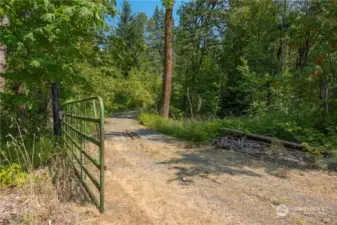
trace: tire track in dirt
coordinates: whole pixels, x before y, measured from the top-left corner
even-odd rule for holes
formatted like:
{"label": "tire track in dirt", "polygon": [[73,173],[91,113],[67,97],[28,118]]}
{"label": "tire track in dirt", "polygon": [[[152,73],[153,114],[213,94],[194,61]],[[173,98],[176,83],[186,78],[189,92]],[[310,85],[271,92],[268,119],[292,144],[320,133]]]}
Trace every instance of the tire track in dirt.
{"label": "tire track in dirt", "polygon": [[[106,177],[106,184],[112,182],[117,183],[122,187],[124,192],[137,203],[138,210],[145,212],[151,221],[149,224],[201,224],[205,222],[208,224],[221,224],[221,222],[196,207],[193,201],[180,186],[168,184],[164,174],[168,172],[166,167],[157,165],[149,158],[144,154],[130,149],[135,146],[140,146],[139,143],[130,143],[114,141],[112,144],[114,152],[107,161],[108,168],[114,168]],[[109,202],[108,195],[106,201]],[[199,214],[196,216],[196,211]]]}

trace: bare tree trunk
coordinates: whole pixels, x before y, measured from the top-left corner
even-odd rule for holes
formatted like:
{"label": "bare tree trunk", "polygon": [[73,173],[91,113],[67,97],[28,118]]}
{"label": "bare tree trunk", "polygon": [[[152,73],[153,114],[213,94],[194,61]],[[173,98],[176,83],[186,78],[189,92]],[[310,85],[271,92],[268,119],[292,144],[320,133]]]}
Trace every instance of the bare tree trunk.
{"label": "bare tree trunk", "polygon": [[[4,44],[0,43],[0,88],[0,93],[4,92],[5,82],[5,78],[1,76],[2,73],[5,73],[6,65],[6,54],[7,46]],[[2,17],[0,17],[0,27],[4,26],[8,26],[9,24],[9,20],[7,16],[5,15]]]}
{"label": "bare tree trunk", "polygon": [[197,96],[197,107],[196,112],[199,113],[202,107],[203,101],[203,100],[202,96],[198,95]]}
{"label": "bare tree trunk", "polygon": [[162,102],[162,116],[166,118],[168,118],[169,114],[170,101],[171,93],[172,71],[172,23],[173,25],[172,18],[172,7],[168,7],[166,8],[165,17],[165,46],[164,67],[163,85]]}
{"label": "bare tree trunk", "polygon": [[188,78],[187,80],[188,76],[187,78],[188,74],[188,72],[185,72],[184,86],[184,90],[183,101],[182,107],[186,112],[187,106],[187,100],[186,102],[187,98],[186,98],[187,96],[187,88],[188,90],[187,82]]}
{"label": "bare tree trunk", "polygon": [[301,68],[301,69],[307,66],[309,50],[310,46],[309,45],[309,41],[308,37],[305,37],[306,40],[305,41],[304,45],[298,50],[299,54],[298,59],[298,63],[297,68]]}
{"label": "bare tree trunk", "polygon": [[[2,45],[0,42],[0,74],[5,73],[6,63],[6,45]],[[4,92],[5,82],[5,78],[1,76],[0,77],[0,93]]]}
{"label": "bare tree trunk", "polygon": [[187,88],[187,97],[189,104],[191,117],[193,120],[194,116],[193,111],[193,106],[191,101],[189,92],[189,88]]}

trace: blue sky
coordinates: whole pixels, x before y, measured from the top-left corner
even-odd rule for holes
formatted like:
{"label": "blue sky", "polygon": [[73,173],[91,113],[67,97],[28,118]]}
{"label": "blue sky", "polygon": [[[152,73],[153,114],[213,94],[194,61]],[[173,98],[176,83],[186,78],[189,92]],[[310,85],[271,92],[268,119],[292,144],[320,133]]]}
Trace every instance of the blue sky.
{"label": "blue sky", "polygon": [[[139,12],[143,12],[149,17],[151,17],[152,16],[157,5],[162,8],[162,4],[161,0],[129,0],[130,3],[132,8],[132,11],[136,13]],[[177,18],[176,14],[177,10],[181,4],[182,2],[182,0],[176,0],[174,6],[173,11],[173,15],[175,19],[176,23],[178,21]],[[123,2],[123,0],[117,0],[117,10],[120,10]]]}

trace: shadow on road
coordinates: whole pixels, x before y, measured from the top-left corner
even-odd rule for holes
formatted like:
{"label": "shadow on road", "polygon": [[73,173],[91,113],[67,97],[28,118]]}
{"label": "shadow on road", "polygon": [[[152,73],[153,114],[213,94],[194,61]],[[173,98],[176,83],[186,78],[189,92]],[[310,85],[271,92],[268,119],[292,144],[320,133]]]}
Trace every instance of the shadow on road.
{"label": "shadow on road", "polygon": [[[209,178],[210,176],[215,177],[223,174],[227,174],[233,176],[238,176],[243,175],[255,177],[262,177],[263,175],[262,171],[266,172],[270,175],[280,178],[287,178],[287,174],[290,170],[297,169],[303,171],[310,168],[307,167],[291,165],[286,165],[281,163],[268,161],[262,159],[258,159],[248,155],[228,150],[224,150],[211,147],[201,148],[203,147],[195,149],[188,149],[180,151],[179,158],[173,157],[168,160],[159,162],[158,164],[172,165],[168,168],[177,170],[175,174],[175,178],[168,181],[171,182],[177,180],[184,181],[183,184],[188,184],[193,183],[192,178],[197,177]],[[261,169],[262,167],[263,171],[256,169]]]}
{"label": "shadow on road", "polygon": [[135,119],[137,116],[137,112],[135,111],[128,111],[130,112],[116,113],[111,115],[112,118],[125,119]]}

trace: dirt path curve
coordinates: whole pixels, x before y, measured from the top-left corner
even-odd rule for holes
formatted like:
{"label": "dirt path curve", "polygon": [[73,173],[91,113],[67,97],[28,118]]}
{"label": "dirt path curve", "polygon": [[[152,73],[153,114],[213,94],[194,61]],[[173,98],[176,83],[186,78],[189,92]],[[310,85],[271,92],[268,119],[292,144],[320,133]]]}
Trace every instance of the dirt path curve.
{"label": "dirt path curve", "polygon": [[[117,117],[106,120],[106,145],[105,160],[107,168],[105,180],[105,214],[97,218],[96,224],[184,224],[188,225],[197,224],[232,224],[262,225],[281,224],[337,224],[337,173],[290,168],[273,163],[260,161],[235,152],[218,150],[210,146],[196,146],[190,143],[178,140],[147,130],[128,114],[124,114]],[[140,134],[141,139],[132,139],[121,134],[127,130]],[[278,210],[280,204],[284,205],[284,213]]]}

